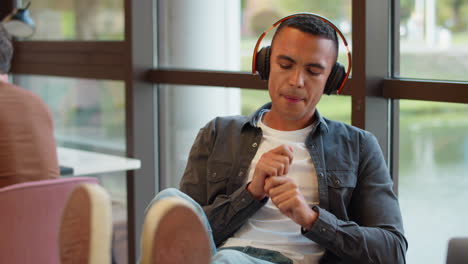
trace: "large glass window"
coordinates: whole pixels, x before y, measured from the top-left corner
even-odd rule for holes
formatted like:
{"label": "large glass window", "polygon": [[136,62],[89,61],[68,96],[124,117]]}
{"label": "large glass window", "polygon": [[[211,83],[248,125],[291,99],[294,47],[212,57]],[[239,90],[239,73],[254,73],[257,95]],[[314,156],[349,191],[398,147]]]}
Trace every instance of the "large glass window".
{"label": "large glass window", "polygon": [[119,81],[99,81],[97,80],[51,77],[27,76],[19,75],[16,81],[19,85],[36,93],[47,103],[53,115],[55,128],[56,138],[59,145],[91,150],[99,150],[103,152],[119,154],[125,155],[125,112],[124,83]]}
{"label": "large glass window", "polygon": [[159,88],[159,117],[160,127],[159,132],[160,138],[161,166],[161,188],[172,187],[178,187],[185,168],[191,147],[199,130],[212,119],[218,116],[238,115],[240,113],[239,94],[239,88],[226,88],[195,86],[184,86],[164,85]]}
{"label": "large glass window", "polygon": [[447,245],[450,238],[457,236],[468,236],[468,227],[466,223],[468,212],[466,205],[468,198],[468,179],[466,171],[468,170],[468,105],[462,104],[441,103],[418,101],[402,100],[400,106],[400,139],[399,168],[399,196],[407,239],[410,241],[407,256],[407,263],[423,263],[428,264],[445,263]]}
{"label": "large glass window", "polygon": [[31,40],[124,40],[124,21],[123,0],[35,0],[31,2],[30,10],[31,15],[36,24],[36,31]]}
{"label": "large glass window", "polygon": [[411,78],[467,81],[468,62],[468,51],[467,47],[468,41],[468,5],[468,1],[452,0],[401,0],[400,34],[400,77]]}

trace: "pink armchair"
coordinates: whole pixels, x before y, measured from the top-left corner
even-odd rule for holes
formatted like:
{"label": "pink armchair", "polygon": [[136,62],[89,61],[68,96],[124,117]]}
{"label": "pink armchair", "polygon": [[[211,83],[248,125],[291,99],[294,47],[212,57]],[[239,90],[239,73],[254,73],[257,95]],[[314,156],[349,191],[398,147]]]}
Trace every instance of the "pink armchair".
{"label": "pink armchair", "polygon": [[58,237],[62,212],[68,197],[74,187],[79,184],[84,183],[98,183],[97,178],[85,177],[72,177],[68,178],[63,178],[28,182],[11,185],[0,189],[0,263],[38,263],[59,264],[59,258]]}

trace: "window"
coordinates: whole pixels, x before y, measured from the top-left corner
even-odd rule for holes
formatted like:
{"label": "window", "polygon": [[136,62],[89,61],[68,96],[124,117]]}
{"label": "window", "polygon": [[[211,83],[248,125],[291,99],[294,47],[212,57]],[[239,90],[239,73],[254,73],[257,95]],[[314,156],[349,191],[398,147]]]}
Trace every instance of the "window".
{"label": "window", "polygon": [[468,105],[462,104],[439,103],[419,101],[403,100],[400,104],[400,121],[399,196],[407,239],[409,240],[409,247],[407,257],[407,263],[445,263],[446,250],[449,239],[456,236],[468,236],[468,228],[465,223],[468,216],[466,208],[468,181],[466,172],[468,168]]}
{"label": "window", "polygon": [[401,1],[400,30],[400,77],[411,78],[446,80],[468,81],[466,73],[468,70],[468,53],[466,47],[468,43],[468,21],[465,19],[468,15],[468,2],[464,1],[432,0],[407,0]]}
{"label": "window", "polygon": [[31,90],[40,96],[48,105],[52,112],[55,128],[56,138],[59,145],[73,147],[88,150],[98,150],[112,154],[125,155],[125,109],[124,86],[123,82],[115,81],[102,81],[87,79],[64,78],[56,77],[30,76],[20,75],[17,78],[17,83],[21,86]]}

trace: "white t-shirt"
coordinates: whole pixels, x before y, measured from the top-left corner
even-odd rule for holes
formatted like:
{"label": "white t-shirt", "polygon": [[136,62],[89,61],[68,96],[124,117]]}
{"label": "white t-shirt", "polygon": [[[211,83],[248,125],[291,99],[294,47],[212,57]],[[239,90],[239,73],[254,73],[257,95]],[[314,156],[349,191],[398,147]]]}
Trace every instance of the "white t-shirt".
{"label": "white t-shirt", "polygon": [[[243,246],[250,246],[278,251],[293,260],[294,263],[306,264],[317,263],[324,252],[323,248],[311,240],[303,236],[300,231],[301,227],[288,217],[282,214],[276,206],[270,200],[251,217],[247,221],[235,234],[224,243],[222,247]],[[289,169],[287,177],[293,177],[298,185],[304,197],[309,205],[318,204],[319,200],[318,185],[317,177],[315,168],[309,153],[305,145],[306,136],[313,130],[313,125],[307,127],[296,131],[281,131],[273,129],[267,126],[260,120],[257,125],[262,129],[263,135],[259,148],[255,156],[250,165],[248,173],[248,181],[252,180],[253,174],[257,163],[261,156],[272,149],[284,144],[293,147],[293,161]]]}

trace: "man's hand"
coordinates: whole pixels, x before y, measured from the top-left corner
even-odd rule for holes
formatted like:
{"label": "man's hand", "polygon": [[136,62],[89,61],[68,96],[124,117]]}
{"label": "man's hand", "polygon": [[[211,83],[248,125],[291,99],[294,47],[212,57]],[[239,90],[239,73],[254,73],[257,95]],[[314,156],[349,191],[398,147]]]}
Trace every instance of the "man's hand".
{"label": "man's hand", "polygon": [[310,229],[318,216],[316,212],[310,208],[295,181],[291,178],[287,176],[278,176],[276,177],[268,177],[265,181],[265,192],[282,213],[293,220],[293,221],[306,229]]}
{"label": "man's hand", "polygon": [[259,200],[263,199],[267,194],[265,191],[265,179],[270,177],[281,176],[285,175],[289,172],[289,167],[293,160],[292,147],[284,145],[282,145],[263,154],[257,163],[252,180],[246,189],[252,194],[252,196]]}

